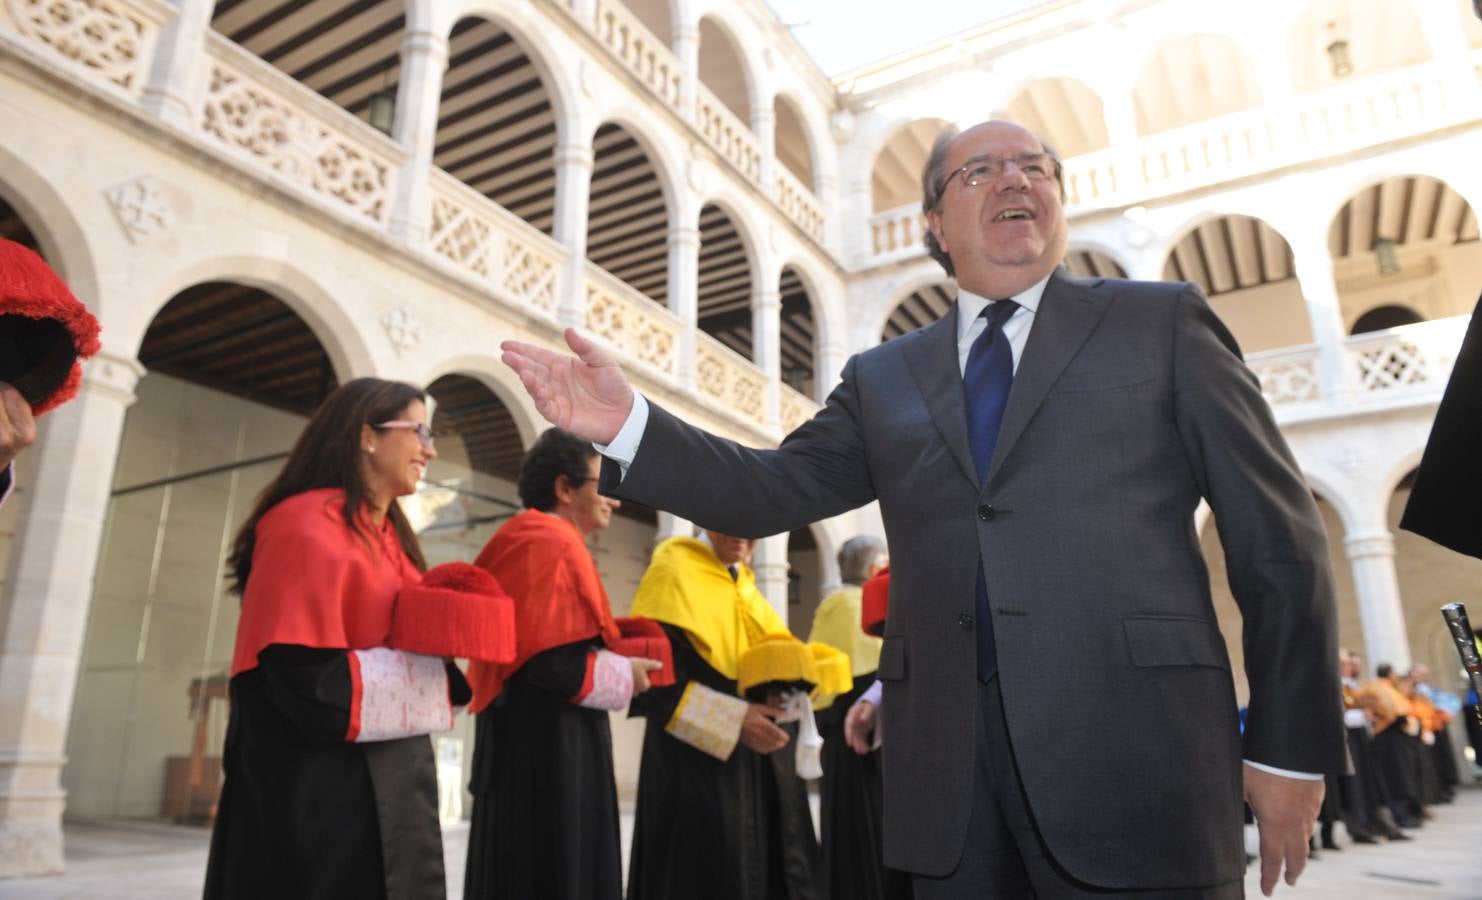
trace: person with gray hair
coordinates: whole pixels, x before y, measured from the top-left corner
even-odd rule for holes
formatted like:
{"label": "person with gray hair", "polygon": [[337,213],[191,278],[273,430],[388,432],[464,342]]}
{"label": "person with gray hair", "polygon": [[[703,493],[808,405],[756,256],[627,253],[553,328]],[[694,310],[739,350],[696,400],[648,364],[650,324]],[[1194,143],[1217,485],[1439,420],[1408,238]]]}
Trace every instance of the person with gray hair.
{"label": "person with gray hair", "polygon": [[[885,863],[912,873],[917,900],[1003,896],[1137,895],[1221,898],[1244,894],[1243,798],[1259,824],[1263,892],[1302,873],[1326,773],[1342,771],[1345,759],[1332,579],[1322,518],[1239,346],[1195,285],[1074,277],[1062,265],[1069,244],[1059,162],[1032,131],[992,120],[942,138],[922,179],[933,253],[957,281],[958,299],[941,320],[851,357],[824,407],[773,450],[750,449],[690,426],[633,390],[613,355],[568,329],[570,356],[512,341],[503,351],[545,417],[599,444],[604,491],[735,535],[775,535],[877,500],[892,558],[891,597],[879,660]],[[1250,712],[1240,733],[1231,670],[1193,520],[1203,500],[1219,522],[1230,584],[1241,613]]]}
{"label": "person with gray hair", "polygon": [[881,639],[862,631],[862,585],[890,563],[884,540],[872,535],[860,535],[847,540],[836,554],[843,586],[826,597],[816,610],[809,641],[827,644],[847,654],[855,681],[852,691],[829,700],[817,709],[817,724],[824,741],[822,752],[823,774],[820,793],[821,838],[825,896],[871,900],[910,897],[909,877],[884,866],[882,832],[882,788],[879,750],[856,755],[845,742],[844,719],[851,706],[876,681]]}

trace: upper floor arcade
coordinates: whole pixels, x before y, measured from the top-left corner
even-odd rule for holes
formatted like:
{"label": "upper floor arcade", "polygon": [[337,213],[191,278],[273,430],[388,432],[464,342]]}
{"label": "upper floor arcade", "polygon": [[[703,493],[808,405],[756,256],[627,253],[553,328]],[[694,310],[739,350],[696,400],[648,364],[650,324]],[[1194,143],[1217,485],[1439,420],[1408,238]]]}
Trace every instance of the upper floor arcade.
{"label": "upper floor arcade", "polygon": [[[1153,0],[1106,9],[1090,0],[1053,5],[828,84],[763,5],[649,0],[532,0],[526,3],[325,0],[287,5],[258,0],[72,0],[0,13],[0,62],[14,74],[45,73],[109,109],[261,184],[274,202],[305,205],[332,227],[362,232],[468,286],[507,314],[556,328],[576,324],[608,343],[656,383],[723,410],[758,435],[781,433],[821,401],[846,355],[924,321],[951,296],[920,250],[919,172],[931,139],[944,124],[1002,114],[1038,129],[1064,155],[1076,272],[1198,281],[1251,355],[1274,403],[1315,415],[1388,374],[1409,343],[1366,357],[1360,332],[1461,315],[1478,277],[1476,205],[1482,194],[1465,149],[1482,117],[1482,31],[1464,0],[1257,2],[1240,11]],[[152,215],[147,188],[134,188],[130,215]],[[1440,349],[1423,368],[1427,381],[1450,366]]]}

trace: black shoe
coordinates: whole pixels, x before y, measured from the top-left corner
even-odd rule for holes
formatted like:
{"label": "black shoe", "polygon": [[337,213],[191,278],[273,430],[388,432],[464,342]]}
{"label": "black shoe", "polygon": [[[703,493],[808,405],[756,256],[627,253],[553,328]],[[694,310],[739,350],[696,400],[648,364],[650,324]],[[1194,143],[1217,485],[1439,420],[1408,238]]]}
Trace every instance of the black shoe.
{"label": "black shoe", "polygon": [[1366,833],[1359,833],[1351,836],[1354,843],[1357,844],[1377,844],[1378,840],[1373,836]]}
{"label": "black shoe", "polygon": [[1400,831],[1395,831],[1394,833],[1387,835],[1388,839],[1391,841],[1409,841],[1414,839]]}
{"label": "black shoe", "polygon": [[1336,841],[1331,838],[1324,838],[1321,845],[1324,850],[1341,851],[1341,847]]}

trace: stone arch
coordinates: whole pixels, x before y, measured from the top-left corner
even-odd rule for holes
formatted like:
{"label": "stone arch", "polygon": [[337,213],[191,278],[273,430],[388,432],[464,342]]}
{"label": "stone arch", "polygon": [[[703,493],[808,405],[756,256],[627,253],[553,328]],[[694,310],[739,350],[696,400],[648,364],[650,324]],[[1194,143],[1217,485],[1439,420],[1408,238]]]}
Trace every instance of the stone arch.
{"label": "stone arch", "polygon": [[[1308,0],[1295,14],[1288,30],[1285,57],[1295,91],[1301,93],[1422,63],[1433,57],[1417,12],[1407,3],[1351,3],[1344,0]],[[1337,54],[1348,66],[1340,75]]]}
{"label": "stone arch", "polygon": [[[0,143],[0,201],[10,206],[20,218],[37,243],[39,252],[72,290],[106,326],[112,322],[104,316],[114,314],[113,305],[108,303],[100,279],[94,246],[69,203],[47,178]],[[110,346],[115,344],[111,334],[104,333],[104,339]]]}
{"label": "stone arch", "polygon": [[1084,277],[1094,277],[1126,279],[1128,275],[1128,265],[1122,260],[1120,251],[1103,242],[1077,239],[1071,242],[1066,255],[1066,266],[1072,273]]}
{"label": "stone arch", "polygon": [[[594,147],[594,168],[589,190],[590,201],[587,219],[587,259],[662,307],[669,304],[668,246],[671,233],[679,221],[680,197],[674,178],[677,170],[663,152],[662,146],[627,110],[616,110],[592,130],[587,142]],[[636,164],[631,156],[635,148],[644,159]],[[659,194],[655,199],[649,179]]]}
{"label": "stone arch", "polygon": [[479,382],[505,407],[518,431],[521,444],[527,447],[550,425],[535,410],[526,391],[516,375],[496,357],[480,353],[469,353],[455,355],[438,361],[423,374],[417,383],[430,385],[446,375],[460,375]]}
{"label": "stone arch", "polygon": [[[837,585],[838,579],[836,556],[839,544],[825,522],[816,522],[787,533],[786,557],[789,563],[789,628],[802,639],[807,640],[812,626],[814,613],[824,596],[824,590]],[[792,595],[795,584],[798,592],[795,605]]]}
{"label": "stone arch", "polygon": [[[897,309],[903,302],[914,294],[928,289],[940,287],[947,291],[955,298],[956,284],[934,261],[928,266],[924,264],[912,273],[889,285],[888,290],[881,291],[880,295],[890,298],[888,302],[875,309],[869,332],[865,332],[875,343],[880,341]],[[874,345],[866,344],[861,347]]]}
{"label": "stone arch", "polygon": [[[1482,561],[1452,551],[1399,527],[1399,522],[1408,499],[1418,458],[1417,454],[1399,467],[1400,475],[1381,498],[1384,505],[1384,522],[1394,541],[1394,564],[1400,604],[1411,664],[1425,664],[1430,668],[1435,687],[1440,690],[1465,692],[1468,688],[1459,673],[1455,648],[1439,611],[1442,605],[1466,597],[1482,580]],[[1371,664],[1385,661],[1372,659]]]}
{"label": "stone arch", "polygon": [[456,4],[448,9],[444,26],[449,32],[460,19],[471,17],[482,18],[509,32],[526,52],[556,112],[559,131],[558,139],[562,142],[581,140],[573,127],[578,118],[577,99],[580,95],[574,80],[576,67],[551,62],[561,60],[560,51],[544,36],[548,31],[547,25],[520,12],[520,7],[491,0],[455,0]]}
{"label": "stone arch", "polygon": [[818,183],[823,174],[823,163],[820,157],[822,144],[818,137],[818,131],[805,111],[805,106],[788,91],[778,91],[772,99],[776,124],[775,157],[802,184],[815,194],[819,193]]}
{"label": "stone arch", "polygon": [[1134,84],[1133,101],[1138,133],[1144,137],[1258,106],[1262,99],[1253,63],[1232,37],[1223,34],[1197,33],[1167,37],[1158,43],[1144,63]]}
{"label": "stone arch", "polygon": [[837,311],[812,260],[805,255],[793,254],[782,259],[777,270],[779,277],[783,270],[792,269],[807,294],[814,323],[816,347],[820,347],[835,343],[842,344],[847,338],[845,330],[835,317]]}
{"label": "stone arch", "polygon": [[[749,360],[755,360],[755,336],[752,330],[752,314],[758,287],[764,284],[762,249],[753,226],[744,212],[746,205],[734,201],[724,191],[702,198],[696,218],[700,237],[697,271],[697,327]],[[734,258],[737,248],[742,256],[744,267],[738,266]]]}
{"label": "stone arch", "polygon": [[912,203],[921,204],[920,175],[935,137],[951,123],[941,119],[923,118],[901,122],[890,128],[877,147],[868,157],[868,169],[871,174],[871,212],[878,213]]}
{"label": "stone arch", "polygon": [[[377,95],[388,94],[394,97],[400,85],[400,50],[406,31],[408,6],[404,3],[369,4],[348,17],[338,4],[236,4],[213,5],[210,27],[294,81],[315,92],[372,127],[378,127],[371,114]],[[344,53],[345,47],[356,47],[355,54]]]}
{"label": "stone arch", "polygon": [[667,0],[630,0],[623,5],[639,20],[639,22],[667,47],[672,47],[672,39],[675,28],[681,21],[676,8],[678,4]]}
{"label": "stone arch", "polygon": [[1052,146],[1063,160],[1107,148],[1110,142],[1105,116],[1105,104],[1098,92],[1080,79],[1064,76],[1044,76],[1024,79],[1012,88],[1002,109],[994,113],[994,118],[1005,118],[1028,129]]}
{"label": "stone arch", "polygon": [[1349,328],[1349,335],[1352,336],[1414,324],[1424,321],[1424,316],[1408,305],[1400,304],[1386,304],[1369,309],[1358,317]]}
{"label": "stone arch", "polygon": [[448,25],[448,64],[443,73],[433,151],[434,165],[548,235],[553,233],[557,197],[555,149],[570,138],[576,124],[559,70],[546,62],[554,52],[531,38],[540,29],[528,27],[506,11],[486,11],[478,4]]}
{"label": "stone arch", "polygon": [[[695,78],[702,84],[749,129],[753,128],[752,112],[758,108],[761,95],[758,83],[759,68],[750,57],[746,44],[719,9],[713,6],[701,13],[698,21],[699,39],[699,68]],[[723,49],[718,52],[716,48],[718,42]]]}
{"label": "stone arch", "polygon": [[263,290],[281,301],[308,325],[327,354],[340,381],[361,376],[378,374],[381,369],[361,327],[364,323],[354,316],[323,286],[315,275],[286,258],[240,254],[228,254],[198,259],[164,275],[160,282],[140,294],[149,300],[136,306],[129,325],[115,331],[132,351],[139,347],[150,324],[169,300],[193,285],[209,282],[234,282]]}
{"label": "stone arch", "polygon": [[1407,306],[1426,320],[1467,314],[1476,302],[1475,287],[1468,276],[1446,278],[1450,273],[1474,271],[1482,262],[1482,243],[1479,239],[1477,207],[1445,180],[1415,171],[1399,174],[1368,173],[1368,177],[1348,182],[1349,189],[1328,223],[1327,245],[1338,290],[1340,311],[1346,331],[1377,306]]}
{"label": "stone arch", "polygon": [[1306,302],[1296,278],[1295,256],[1286,237],[1266,220],[1257,217],[1208,211],[1193,217],[1170,238],[1164,258],[1163,280],[1197,283],[1248,353],[1310,343],[1312,334]]}

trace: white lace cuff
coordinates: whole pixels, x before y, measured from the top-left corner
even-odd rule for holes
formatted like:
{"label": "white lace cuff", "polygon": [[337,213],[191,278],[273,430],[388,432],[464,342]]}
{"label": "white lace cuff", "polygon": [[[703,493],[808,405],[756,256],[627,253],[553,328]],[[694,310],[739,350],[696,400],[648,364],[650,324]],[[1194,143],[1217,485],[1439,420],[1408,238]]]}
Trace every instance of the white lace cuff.
{"label": "white lace cuff", "polygon": [[633,691],[632,665],[629,658],[604,649],[596,652],[591,674],[591,689],[578,700],[578,705],[586,708],[608,710],[620,710],[626,707],[631,699]]}
{"label": "white lace cuff", "polygon": [[382,741],[449,730],[453,723],[447,672],[441,659],[387,648],[351,651],[349,655],[352,688],[350,718],[346,739],[355,742]]}
{"label": "white lace cuff", "polygon": [[735,750],[749,705],[745,700],[718,692],[696,682],[689,682],[665,730],[671,735],[697,749],[722,761],[727,760]]}

